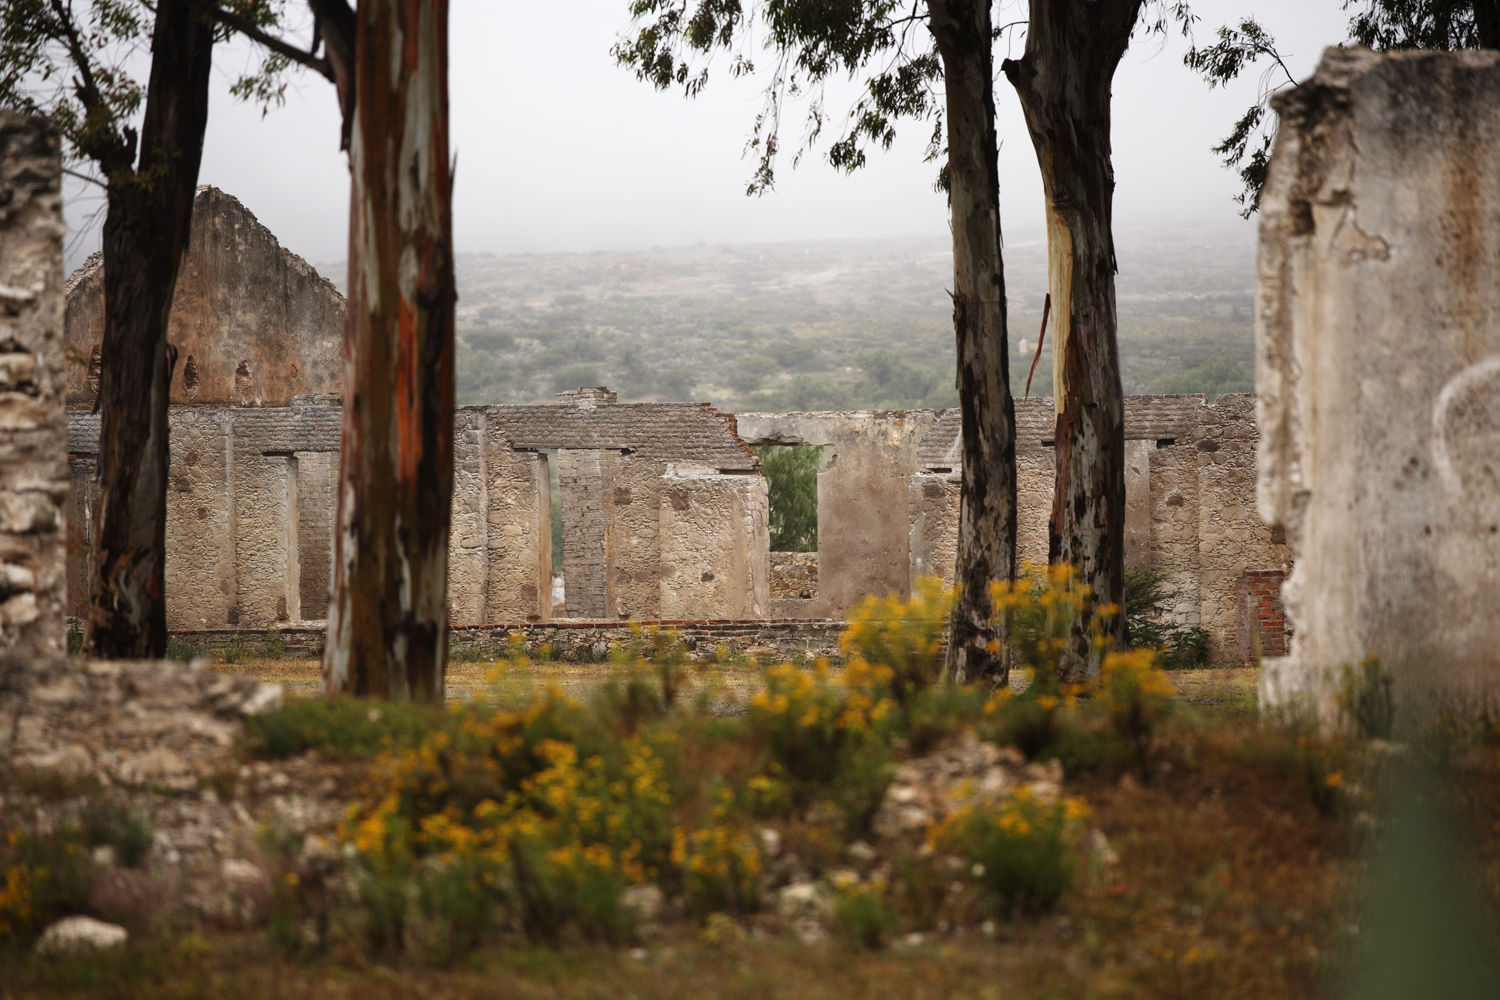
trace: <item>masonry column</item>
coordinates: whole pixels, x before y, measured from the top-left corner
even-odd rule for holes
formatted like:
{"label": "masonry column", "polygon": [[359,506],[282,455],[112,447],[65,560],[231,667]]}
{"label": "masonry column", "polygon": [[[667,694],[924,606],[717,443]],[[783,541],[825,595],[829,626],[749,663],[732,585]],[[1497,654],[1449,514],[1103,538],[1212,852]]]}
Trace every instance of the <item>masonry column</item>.
{"label": "masonry column", "polygon": [[63,626],[66,600],[65,503],[70,486],[63,393],[63,353],[64,285],[62,266],[61,162],[59,136],[47,121],[0,110],[0,648],[19,654],[58,654],[65,651]]}

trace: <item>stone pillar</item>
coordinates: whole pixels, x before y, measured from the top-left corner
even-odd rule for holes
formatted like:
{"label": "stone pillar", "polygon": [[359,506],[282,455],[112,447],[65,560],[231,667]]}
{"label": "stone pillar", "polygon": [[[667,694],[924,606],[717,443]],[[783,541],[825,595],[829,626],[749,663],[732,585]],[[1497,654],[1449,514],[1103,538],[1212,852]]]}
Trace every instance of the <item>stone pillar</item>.
{"label": "stone pillar", "polygon": [[[1494,703],[1500,683],[1500,441],[1500,52],[1372,52],[1329,49],[1313,79],[1278,98],[1281,123],[1262,201],[1256,327],[1260,436],[1258,498],[1264,520],[1284,528],[1295,566],[1283,595],[1294,638],[1289,656],[1263,662],[1262,705],[1306,699],[1330,720],[1341,666],[1377,653],[1404,698],[1429,693],[1453,709]],[[1400,710],[1416,722],[1437,705]]]}
{"label": "stone pillar", "polygon": [[662,619],[752,619],[765,617],[769,608],[769,501],[765,479],[758,475],[725,475],[701,467],[669,465],[662,479],[662,499],[660,504],[661,588],[660,606]]}
{"label": "stone pillar", "polygon": [[59,136],[47,121],[0,110],[0,648],[18,655],[53,655],[65,652],[64,623],[67,581],[65,505],[70,487],[64,402],[62,241],[66,231],[61,212],[61,165]]}
{"label": "stone pillar", "polygon": [[613,618],[615,614],[613,561],[614,469],[619,457],[618,452],[590,449],[559,449],[558,454],[564,544],[563,548],[567,614],[571,618]]}

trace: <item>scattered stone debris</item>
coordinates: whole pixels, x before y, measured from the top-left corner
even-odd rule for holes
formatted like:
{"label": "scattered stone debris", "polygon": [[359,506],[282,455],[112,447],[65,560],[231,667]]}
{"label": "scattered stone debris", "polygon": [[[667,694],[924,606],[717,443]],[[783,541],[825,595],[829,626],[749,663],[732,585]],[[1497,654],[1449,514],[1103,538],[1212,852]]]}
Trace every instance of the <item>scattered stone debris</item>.
{"label": "scattered stone debris", "polygon": [[891,838],[916,835],[944,819],[960,805],[995,802],[1022,784],[1030,784],[1034,794],[1046,799],[1059,795],[1063,778],[1062,765],[1055,759],[1044,764],[1029,764],[1017,749],[981,742],[970,732],[958,743],[927,756],[904,762],[897,770],[871,826],[878,837]]}

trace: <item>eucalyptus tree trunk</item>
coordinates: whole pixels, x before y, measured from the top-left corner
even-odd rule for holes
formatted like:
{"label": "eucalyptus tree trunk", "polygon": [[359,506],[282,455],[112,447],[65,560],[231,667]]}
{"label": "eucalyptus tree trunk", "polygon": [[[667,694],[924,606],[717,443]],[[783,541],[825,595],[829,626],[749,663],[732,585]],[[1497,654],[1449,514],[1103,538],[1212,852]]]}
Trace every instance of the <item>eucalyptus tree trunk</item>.
{"label": "eucalyptus tree trunk", "polygon": [[169,392],[177,351],[166,341],[168,319],[182,254],[187,244],[208,112],[213,26],[185,0],[160,0],[156,7],[152,63],[140,133],[139,164],[133,168],[132,136],[103,135],[79,151],[96,158],[107,178],[107,213],[103,231],[105,320],[101,347],[99,487],[86,654],[102,658],[148,658],[164,656],[167,641],[164,578]]}
{"label": "eucalyptus tree trunk", "polygon": [[[1114,278],[1117,268],[1112,236],[1113,171],[1110,156],[1111,83],[1142,6],[1142,0],[1031,0],[1026,50],[1021,60],[1006,60],[1001,67],[1019,95],[1042,174],[1047,214],[1050,291],[1053,305],[1056,490],[1050,525],[1049,560],[1075,565],[1100,604],[1120,604],[1123,594],[1124,542],[1124,425]],[[1118,644],[1126,641],[1124,615],[1117,614],[1106,631]],[[1074,648],[1085,653],[1092,613],[1079,622]]]}
{"label": "eucalyptus tree trunk", "polygon": [[1013,578],[1015,566],[1016,502],[1015,416],[1008,369],[1007,318],[1000,231],[997,141],[994,120],[991,17],[989,0],[929,0],[930,25],[943,63],[948,144],[948,173],[954,260],[954,316],[962,426],[962,479],[959,534],[955,581],[961,587],[950,630],[947,665],[953,676],[1002,683],[1008,678],[1008,656],[991,607],[989,583]]}
{"label": "eucalyptus tree trunk", "polygon": [[335,570],[324,669],[324,691],[438,703],[443,697],[447,634],[446,583],[453,475],[455,294],[451,232],[451,183],[448,133],[446,0],[361,0],[357,8],[355,117],[350,148],[352,178],[348,312],[346,335],[339,515],[335,541]]}

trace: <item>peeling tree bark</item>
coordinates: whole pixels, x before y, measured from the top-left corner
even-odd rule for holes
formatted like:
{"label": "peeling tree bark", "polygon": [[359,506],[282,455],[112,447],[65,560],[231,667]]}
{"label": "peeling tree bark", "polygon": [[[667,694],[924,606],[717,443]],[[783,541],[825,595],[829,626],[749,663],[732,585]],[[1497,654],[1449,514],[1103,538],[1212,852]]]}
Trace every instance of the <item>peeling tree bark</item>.
{"label": "peeling tree bark", "polygon": [[[1050,526],[1050,561],[1074,564],[1100,604],[1119,604],[1123,594],[1124,542],[1124,430],[1114,277],[1117,268],[1112,238],[1113,171],[1110,156],[1111,81],[1142,7],[1142,0],[1031,0],[1026,51],[1021,60],[1006,60],[1001,67],[1019,95],[1043,176],[1049,239],[1049,281],[1053,304],[1054,397],[1056,402],[1056,491]],[[1124,615],[1112,619],[1108,631],[1116,643],[1126,641]],[[1086,615],[1074,637],[1080,652],[1085,652],[1090,621]]]}
{"label": "peeling tree bark", "polygon": [[100,476],[86,654],[102,658],[159,658],[165,654],[167,639],[164,591],[164,572],[169,390],[176,356],[165,335],[179,266],[188,239],[208,110],[213,27],[184,0],[160,0],[156,9],[152,63],[141,130],[139,165],[133,169],[131,140],[101,140],[102,148],[81,150],[97,159],[108,179],[107,214],[103,232],[105,312],[98,405],[101,411]]}
{"label": "peeling tree bark", "polygon": [[453,473],[454,385],[453,313],[455,298],[451,233],[451,179],[447,131],[447,0],[361,0],[357,12],[355,117],[350,148],[352,180],[349,281],[339,509],[334,581],[324,668],[324,691],[438,703],[443,697],[447,634],[446,584]]}
{"label": "peeling tree bark", "polygon": [[997,140],[994,122],[992,38],[989,0],[929,0],[930,24],[944,67],[954,265],[954,317],[962,423],[962,482],[956,580],[962,590],[952,620],[946,666],[955,676],[1001,684],[1008,679],[1008,659],[992,616],[989,583],[1013,578],[1015,569],[1016,503],[1015,415],[1008,370],[1007,321],[998,196]]}

